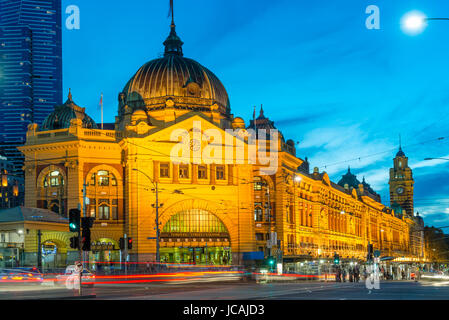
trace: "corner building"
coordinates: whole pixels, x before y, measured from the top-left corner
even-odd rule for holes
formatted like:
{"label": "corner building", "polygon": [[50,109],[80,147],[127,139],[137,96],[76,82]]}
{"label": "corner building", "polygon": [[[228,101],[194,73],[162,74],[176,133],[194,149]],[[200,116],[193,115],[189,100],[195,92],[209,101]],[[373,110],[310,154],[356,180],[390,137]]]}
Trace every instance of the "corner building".
{"label": "corner building", "polygon": [[[268,165],[251,161],[248,150],[248,137],[244,134],[250,129],[276,129],[263,112],[246,127],[244,120],[231,114],[229,98],[223,84],[212,72],[197,62],[183,56],[182,43],[172,22],[170,33],[165,43],[164,57],[145,63],[126,84],[118,99],[118,113],[115,123],[101,131],[97,125],[74,100],[71,92],[65,105],[57,107],[41,126],[33,124],[28,127],[26,146],[19,148],[26,155],[26,206],[49,209],[65,217],[71,208],[84,207],[83,215],[97,218],[92,233],[91,262],[124,261],[118,245],[124,234],[133,239],[133,248],[129,252],[129,261],[143,262],[156,260],[156,203],[159,204],[161,262],[194,262],[198,264],[240,264],[251,263],[262,255],[257,252],[275,255],[281,253],[285,262],[294,263],[305,258],[331,258],[335,252],[348,259],[366,259],[367,246],[370,242],[385,255],[415,258],[410,251],[410,229],[413,222],[407,215],[400,215],[383,205],[367,184],[341,186],[330,181],[327,174],[316,169],[310,174],[308,162],[296,157],[295,144],[281,135],[271,145],[265,135],[258,134],[258,147],[268,151],[277,146],[277,170],[266,175]],[[189,140],[187,154],[174,148],[185,138]],[[272,248],[267,242],[270,233],[276,233],[278,241]],[[207,147],[210,151],[211,163],[200,156]],[[232,134],[226,129],[239,130],[240,134]],[[87,201],[83,201],[83,185],[85,189]],[[173,161],[174,154],[183,161]],[[174,132],[184,133],[173,138]],[[67,235],[66,246],[70,247]]]}

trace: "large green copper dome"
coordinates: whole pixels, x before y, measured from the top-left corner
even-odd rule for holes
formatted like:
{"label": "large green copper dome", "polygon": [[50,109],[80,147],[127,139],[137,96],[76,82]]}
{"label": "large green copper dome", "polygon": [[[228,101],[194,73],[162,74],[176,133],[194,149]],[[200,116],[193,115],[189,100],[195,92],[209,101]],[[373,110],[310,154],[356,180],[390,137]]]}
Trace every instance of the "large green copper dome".
{"label": "large green copper dome", "polygon": [[230,113],[230,103],[225,87],[214,73],[194,60],[184,57],[182,49],[183,43],[176,33],[174,25],[172,23],[170,35],[164,43],[165,49],[164,57],[153,60],[143,65],[129,81],[124,88],[121,94],[123,100],[119,108],[119,115],[123,116],[125,103],[133,110],[160,110],[165,108],[167,99],[173,100],[175,108],[189,110],[208,111],[212,105],[217,104],[220,113],[228,117]]}
{"label": "large green copper dome", "polygon": [[55,107],[55,111],[50,114],[44,121],[41,128],[42,131],[56,130],[59,129],[69,128],[72,119],[81,119],[83,128],[88,128],[97,129],[97,126],[93,119],[88,116],[85,112],[85,108],[81,108],[73,102],[71,92],[69,91],[68,99],[63,105]]}

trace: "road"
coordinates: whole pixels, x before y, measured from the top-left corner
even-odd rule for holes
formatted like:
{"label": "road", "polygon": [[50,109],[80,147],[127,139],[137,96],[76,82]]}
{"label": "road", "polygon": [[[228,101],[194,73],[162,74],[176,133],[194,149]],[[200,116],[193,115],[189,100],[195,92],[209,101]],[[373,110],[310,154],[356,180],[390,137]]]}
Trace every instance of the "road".
{"label": "road", "polygon": [[[449,300],[449,282],[429,282],[422,281],[418,283],[409,281],[399,282],[381,282],[379,290],[367,290],[364,283],[330,283],[307,281],[309,282],[281,283],[271,283],[263,284],[236,282],[232,283],[201,283],[179,284],[134,284],[112,285],[103,284],[90,289],[83,289],[86,299],[113,300]],[[53,299],[78,299],[77,292],[50,286],[15,286],[13,287],[0,287],[0,300]]]}

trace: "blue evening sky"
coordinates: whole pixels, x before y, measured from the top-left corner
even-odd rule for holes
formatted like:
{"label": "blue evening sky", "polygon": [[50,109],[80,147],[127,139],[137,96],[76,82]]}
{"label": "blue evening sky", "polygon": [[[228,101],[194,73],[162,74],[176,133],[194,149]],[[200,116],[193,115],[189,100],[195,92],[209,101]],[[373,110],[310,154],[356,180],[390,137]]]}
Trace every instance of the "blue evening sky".
{"label": "blue evening sky", "polygon": [[[232,112],[247,122],[252,118],[253,106],[263,104],[266,116],[272,119],[287,138],[299,142],[297,155],[302,158],[308,155],[312,166],[326,171],[336,183],[350,166],[360,180],[364,177],[382,197],[384,203],[389,205],[388,172],[398,148],[399,133],[415,179],[415,210],[420,212],[428,225],[449,226],[449,161],[422,161],[427,157],[449,157],[449,90],[449,44],[447,40],[449,21],[432,21],[422,34],[411,36],[401,31],[400,22],[403,15],[412,10],[418,10],[430,17],[449,17],[449,2],[438,0],[369,0],[321,1],[267,0],[175,0],[175,17],[178,34],[185,43],[184,54],[212,70],[222,81],[230,96]],[[91,1],[87,0],[63,0],[63,13],[68,5],[76,4],[81,10],[81,30],[63,30],[64,89],[72,88],[74,100],[100,123],[99,99],[104,92],[105,122],[113,122],[117,111],[117,97],[127,82],[144,63],[158,57],[163,51],[162,43],[169,33],[168,0]],[[380,8],[381,30],[368,30],[365,26],[367,5],[376,5]]]}

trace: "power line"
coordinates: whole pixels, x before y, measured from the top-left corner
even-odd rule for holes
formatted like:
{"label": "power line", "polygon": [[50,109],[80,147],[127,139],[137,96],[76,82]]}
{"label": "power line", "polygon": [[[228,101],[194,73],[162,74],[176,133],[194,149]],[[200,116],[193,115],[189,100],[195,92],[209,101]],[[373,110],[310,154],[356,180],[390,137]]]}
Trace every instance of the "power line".
{"label": "power line", "polygon": [[[362,156],[350,159],[324,165],[319,168],[323,168],[326,169],[329,167],[337,165],[355,161],[360,161],[360,160],[373,157],[387,153],[391,153],[398,149],[396,148],[392,149],[390,149],[383,151],[364,156]],[[441,141],[446,140],[449,136],[444,136],[446,137],[440,137],[428,140],[413,144],[410,144],[403,147],[412,147],[429,143]]]}

